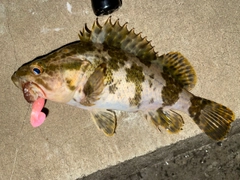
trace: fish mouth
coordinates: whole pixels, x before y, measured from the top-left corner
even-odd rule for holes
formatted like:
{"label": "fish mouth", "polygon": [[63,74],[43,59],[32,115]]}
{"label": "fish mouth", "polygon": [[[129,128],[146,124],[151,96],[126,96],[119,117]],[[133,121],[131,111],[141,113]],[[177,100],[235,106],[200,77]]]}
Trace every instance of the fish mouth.
{"label": "fish mouth", "polygon": [[22,88],[25,100],[29,103],[32,103],[38,99],[39,97],[44,98],[45,98],[45,94],[41,88],[35,83],[33,82],[27,82],[23,84],[22,83]]}

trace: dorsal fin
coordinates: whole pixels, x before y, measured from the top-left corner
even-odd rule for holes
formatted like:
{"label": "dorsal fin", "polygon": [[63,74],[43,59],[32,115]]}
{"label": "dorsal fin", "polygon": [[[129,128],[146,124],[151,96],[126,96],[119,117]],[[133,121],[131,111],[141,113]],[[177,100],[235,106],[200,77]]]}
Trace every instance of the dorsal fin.
{"label": "dorsal fin", "polygon": [[183,88],[190,90],[195,86],[197,79],[196,74],[193,68],[187,59],[182,55],[178,52],[170,52],[168,53],[163,55],[158,58],[158,61],[162,67],[163,73],[167,74],[172,78],[173,78],[175,82],[176,82]]}
{"label": "dorsal fin", "polygon": [[127,27],[127,23],[121,26],[118,19],[114,24],[112,24],[111,19],[111,17],[109,17],[103,26],[100,25],[97,18],[93,25],[91,30],[88,29],[87,25],[85,25],[85,27],[81,33],[80,31],[79,37],[81,41],[97,43],[106,44],[113,47],[119,48],[126,52],[131,53],[138,57],[142,63],[143,63],[148,66],[150,66],[152,60],[156,60],[157,58],[157,54],[154,50],[152,45],[149,43],[151,42],[146,39],[146,37],[142,38],[141,33],[137,34],[134,31],[134,29],[128,30]]}

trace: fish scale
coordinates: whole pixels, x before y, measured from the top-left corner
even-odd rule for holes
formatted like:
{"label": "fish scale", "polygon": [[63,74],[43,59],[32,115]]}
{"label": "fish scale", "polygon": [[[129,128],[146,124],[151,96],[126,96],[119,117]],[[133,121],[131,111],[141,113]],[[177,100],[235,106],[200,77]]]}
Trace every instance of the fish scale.
{"label": "fish scale", "polygon": [[66,103],[89,111],[96,126],[108,136],[112,136],[115,132],[117,123],[117,118],[114,110],[119,110],[128,112],[137,111],[142,111],[152,123],[158,127],[164,127],[168,132],[177,133],[183,129],[184,121],[180,114],[174,111],[178,110],[189,115],[198,126],[211,138],[218,141],[226,137],[232,123],[235,119],[234,113],[228,108],[213,101],[209,100],[193,95],[190,91],[196,84],[196,75],[194,69],[185,57],[178,52],[170,52],[159,56],[154,50],[150,42],[146,38],[142,38],[141,33],[136,34],[133,29],[127,30],[127,23],[121,26],[118,19],[114,24],[109,17],[102,27],[96,19],[90,31],[86,25],[79,35],[80,41],[73,42],[66,45],[43,56],[38,57],[20,67],[12,76],[12,80],[16,86],[22,90],[25,98],[29,103],[39,102],[45,99],[57,102]]}

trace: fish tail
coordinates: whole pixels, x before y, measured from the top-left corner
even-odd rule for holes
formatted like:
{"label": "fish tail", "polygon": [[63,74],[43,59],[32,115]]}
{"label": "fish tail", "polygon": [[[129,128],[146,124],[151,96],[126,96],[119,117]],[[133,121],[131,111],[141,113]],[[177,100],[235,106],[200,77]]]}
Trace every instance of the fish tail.
{"label": "fish tail", "polygon": [[159,57],[157,60],[152,62],[157,64],[161,67],[162,71],[162,76],[166,82],[166,86],[163,87],[161,94],[163,102],[163,107],[158,109],[154,112],[149,112],[150,117],[153,124],[157,126],[162,126],[170,132],[175,133],[179,132],[183,128],[184,122],[180,114],[173,111],[175,110],[179,110],[189,114],[189,115],[200,128],[202,130],[210,137],[215,140],[221,140],[225,137],[229,130],[231,124],[235,118],[234,113],[228,108],[222,105],[212,101],[199,97],[192,95],[189,91],[195,86],[197,78],[195,72],[193,68],[186,58],[178,52],[170,52]]}
{"label": "fish tail", "polygon": [[235,120],[235,116],[233,112],[228,108],[222,105],[212,101],[200,97],[194,96],[192,96],[190,100],[191,101],[191,105],[188,110],[190,116],[199,127],[202,130],[210,137],[213,139],[218,141],[224,139],[227,133],[228,133],[231,126],[231,123]]}

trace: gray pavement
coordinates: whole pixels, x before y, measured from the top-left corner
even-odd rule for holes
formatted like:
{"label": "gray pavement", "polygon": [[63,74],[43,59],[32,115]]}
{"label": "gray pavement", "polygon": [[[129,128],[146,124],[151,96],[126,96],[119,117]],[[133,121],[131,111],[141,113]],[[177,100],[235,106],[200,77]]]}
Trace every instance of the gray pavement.
{"label": "gray pavement", "polygon": [[234,126],[228,138],[221,142],[217,142],[210,140],[203,133],[192,138],[180,141],[164,148],[160,148],[153,152],[143,156],[137,157],[117,165],[97,172],[85,177],[77,179],[80,180],[137,180],[172,180],[170,179],[179,180],[236,180],[240,179],[240,120],[237,120],[234,124]]}

